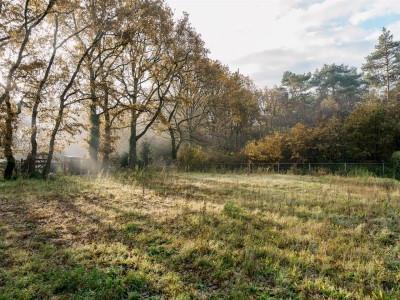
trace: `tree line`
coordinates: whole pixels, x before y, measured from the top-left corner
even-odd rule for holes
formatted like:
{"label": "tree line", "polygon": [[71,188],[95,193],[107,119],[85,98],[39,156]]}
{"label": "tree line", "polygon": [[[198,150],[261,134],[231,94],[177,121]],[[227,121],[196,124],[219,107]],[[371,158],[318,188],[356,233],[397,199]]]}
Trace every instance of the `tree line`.
{"label": "tree line", "polygon": [[390,160],[393,153],[400,149],[400,80],[400,42],[394,40],[392,34],[384,27],[375,49],[367,58],[362,67],[362,72],[358,72],[356,68],[343,65],[325,65],[313,73],[297,74],[290,72],[284,72],[281,86],[262,90],[260,98],[261,120],[264,130],[262,134],[263,138],[249,142],[244,149],[244,153],[253,161],[276,162],[280,161],[293,162],[378,162]]}
{"label": "tree line", "polygon": [[177,20],[170,8],[161,0],[31,0],[19,1],[5,0],[0,2],[0,72],[2,79],[0,90],[0,147],[7,162],[3,178],[10,179],[15,168],[17,150],[26,157],[28,174],[35,176],[35,162],[43,153],[46,161],[42,176],[48,176],[55,154],[80,134],[85,136],[93,173],[109,168],[116,153],[116,145],[125,132],[129,132],[128,145],[128,168],[135,169],[138,163],[138,143],[151,130],[168,135],[172,162],[187,152],[188,147],[199,147],[224,159],[235,156],[256,161],[278,161],[283,160],[306,161],[334,161],[344,159],[371,160],[387,159],[398,146],[398,124],[399,42],[394,41],[390,32],[384,29],[374,52],[368,57],[361,74],[355,68],[344,65],[326,65],[311,74],[284,73],[281,86],[259,89],[251,79],[208,57],[208,52],[200,35],[192,26],[187,13]]}

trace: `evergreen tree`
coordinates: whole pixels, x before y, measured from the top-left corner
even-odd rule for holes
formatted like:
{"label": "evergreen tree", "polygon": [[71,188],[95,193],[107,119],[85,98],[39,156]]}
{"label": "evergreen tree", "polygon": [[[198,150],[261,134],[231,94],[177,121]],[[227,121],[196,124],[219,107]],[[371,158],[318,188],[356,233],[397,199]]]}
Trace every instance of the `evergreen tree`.
{"label": "evergreen tree", "polygon": [[344,111],[350,111],[359,100],[361,96],[362,91],[361,87],[363,83],[361,79],[362,75],[358,73],[356,68],[345,65],[338,65],[334,64],[328,65],[325,64],[320,70],[317,69],[314,74],[312,81],[313,85],[318,91],[320,101],[321,101],[330,97],[336,101],[340,105],[340,109]]}
{"label": "evergreen tree", "polygon": [[380,88],[385,88],[387,101],[389,101],[391,89],[399,79],[400,75],[399,71],[400,69],[400,42],[393,40],[393,35],[384,27],[382,33],[379,38],[378,43],[375,47],[376,50],[366,58],[367,62],[363,65],[362,70],[366,73],[365,80],[373,86]]}
{"label": "evergreen tree", "polygon": [[143,167],[145,167],[151,164],[153,159],[152,160],[152,156],[153,152],[150,144],[148,141],[144,141],[141,145],[141,150],[140,148],[139,156],[141,160]]}
{"label": "evergreen tree", "polygon": [[311,88],[310,84],[311,74],[310,72],[306,74],[296,74],[292,72],[288,71],[286,71],[283,75],[282,82],[282,86],[286,88],[287,88],[291,100],[295,100],[302,99],[308,96],[309,94],[309,89]]}

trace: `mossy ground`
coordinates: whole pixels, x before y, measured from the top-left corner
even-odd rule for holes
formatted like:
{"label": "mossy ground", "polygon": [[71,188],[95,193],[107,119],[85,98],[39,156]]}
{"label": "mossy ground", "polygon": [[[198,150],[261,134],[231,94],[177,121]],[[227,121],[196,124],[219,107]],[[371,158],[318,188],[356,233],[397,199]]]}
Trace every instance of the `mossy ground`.
{"label": "mossy ground", "polygon": [[0,182],[0,299],[269,299],[400,299],[400,183],[389,179],[297,176],[289,175],[260,175],[161,173],[149,173],[136,176],[122,176],[111,178],[64,177],[51,182],[32,180],[19,180],[11,182]]}

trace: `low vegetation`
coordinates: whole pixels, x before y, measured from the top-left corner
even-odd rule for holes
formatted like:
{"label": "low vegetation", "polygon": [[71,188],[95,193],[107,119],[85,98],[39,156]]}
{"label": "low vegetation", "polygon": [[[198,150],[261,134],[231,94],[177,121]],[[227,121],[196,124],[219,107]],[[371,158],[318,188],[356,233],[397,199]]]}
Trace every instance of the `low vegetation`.
{"label": "low vegetation", "polygon": [[0,299],[253,299],[400,299],[400,184],[390,179],[298,176],[290,175],[248,175],[222,174],[145,173],[134,177],[124,174],[116,178],[103,178],[61,177],[54,181],[22,180],[0,182]]}

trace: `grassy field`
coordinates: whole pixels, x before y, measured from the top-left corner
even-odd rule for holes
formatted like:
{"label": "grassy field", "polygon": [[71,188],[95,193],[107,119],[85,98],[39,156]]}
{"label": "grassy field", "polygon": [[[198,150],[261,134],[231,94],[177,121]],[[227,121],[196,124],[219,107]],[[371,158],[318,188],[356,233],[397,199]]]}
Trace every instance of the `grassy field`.
{"label": "grassy field", "polygon": [[284,175],[258,175],[161,173],[140,175],[135,179],[127,177],[93,179],[78,177],[64,177],[51,182],[24,180],[0,183],[0,299],[343,299],[400,299],[400,184],[392,180],[372,178],[319,177]]}

